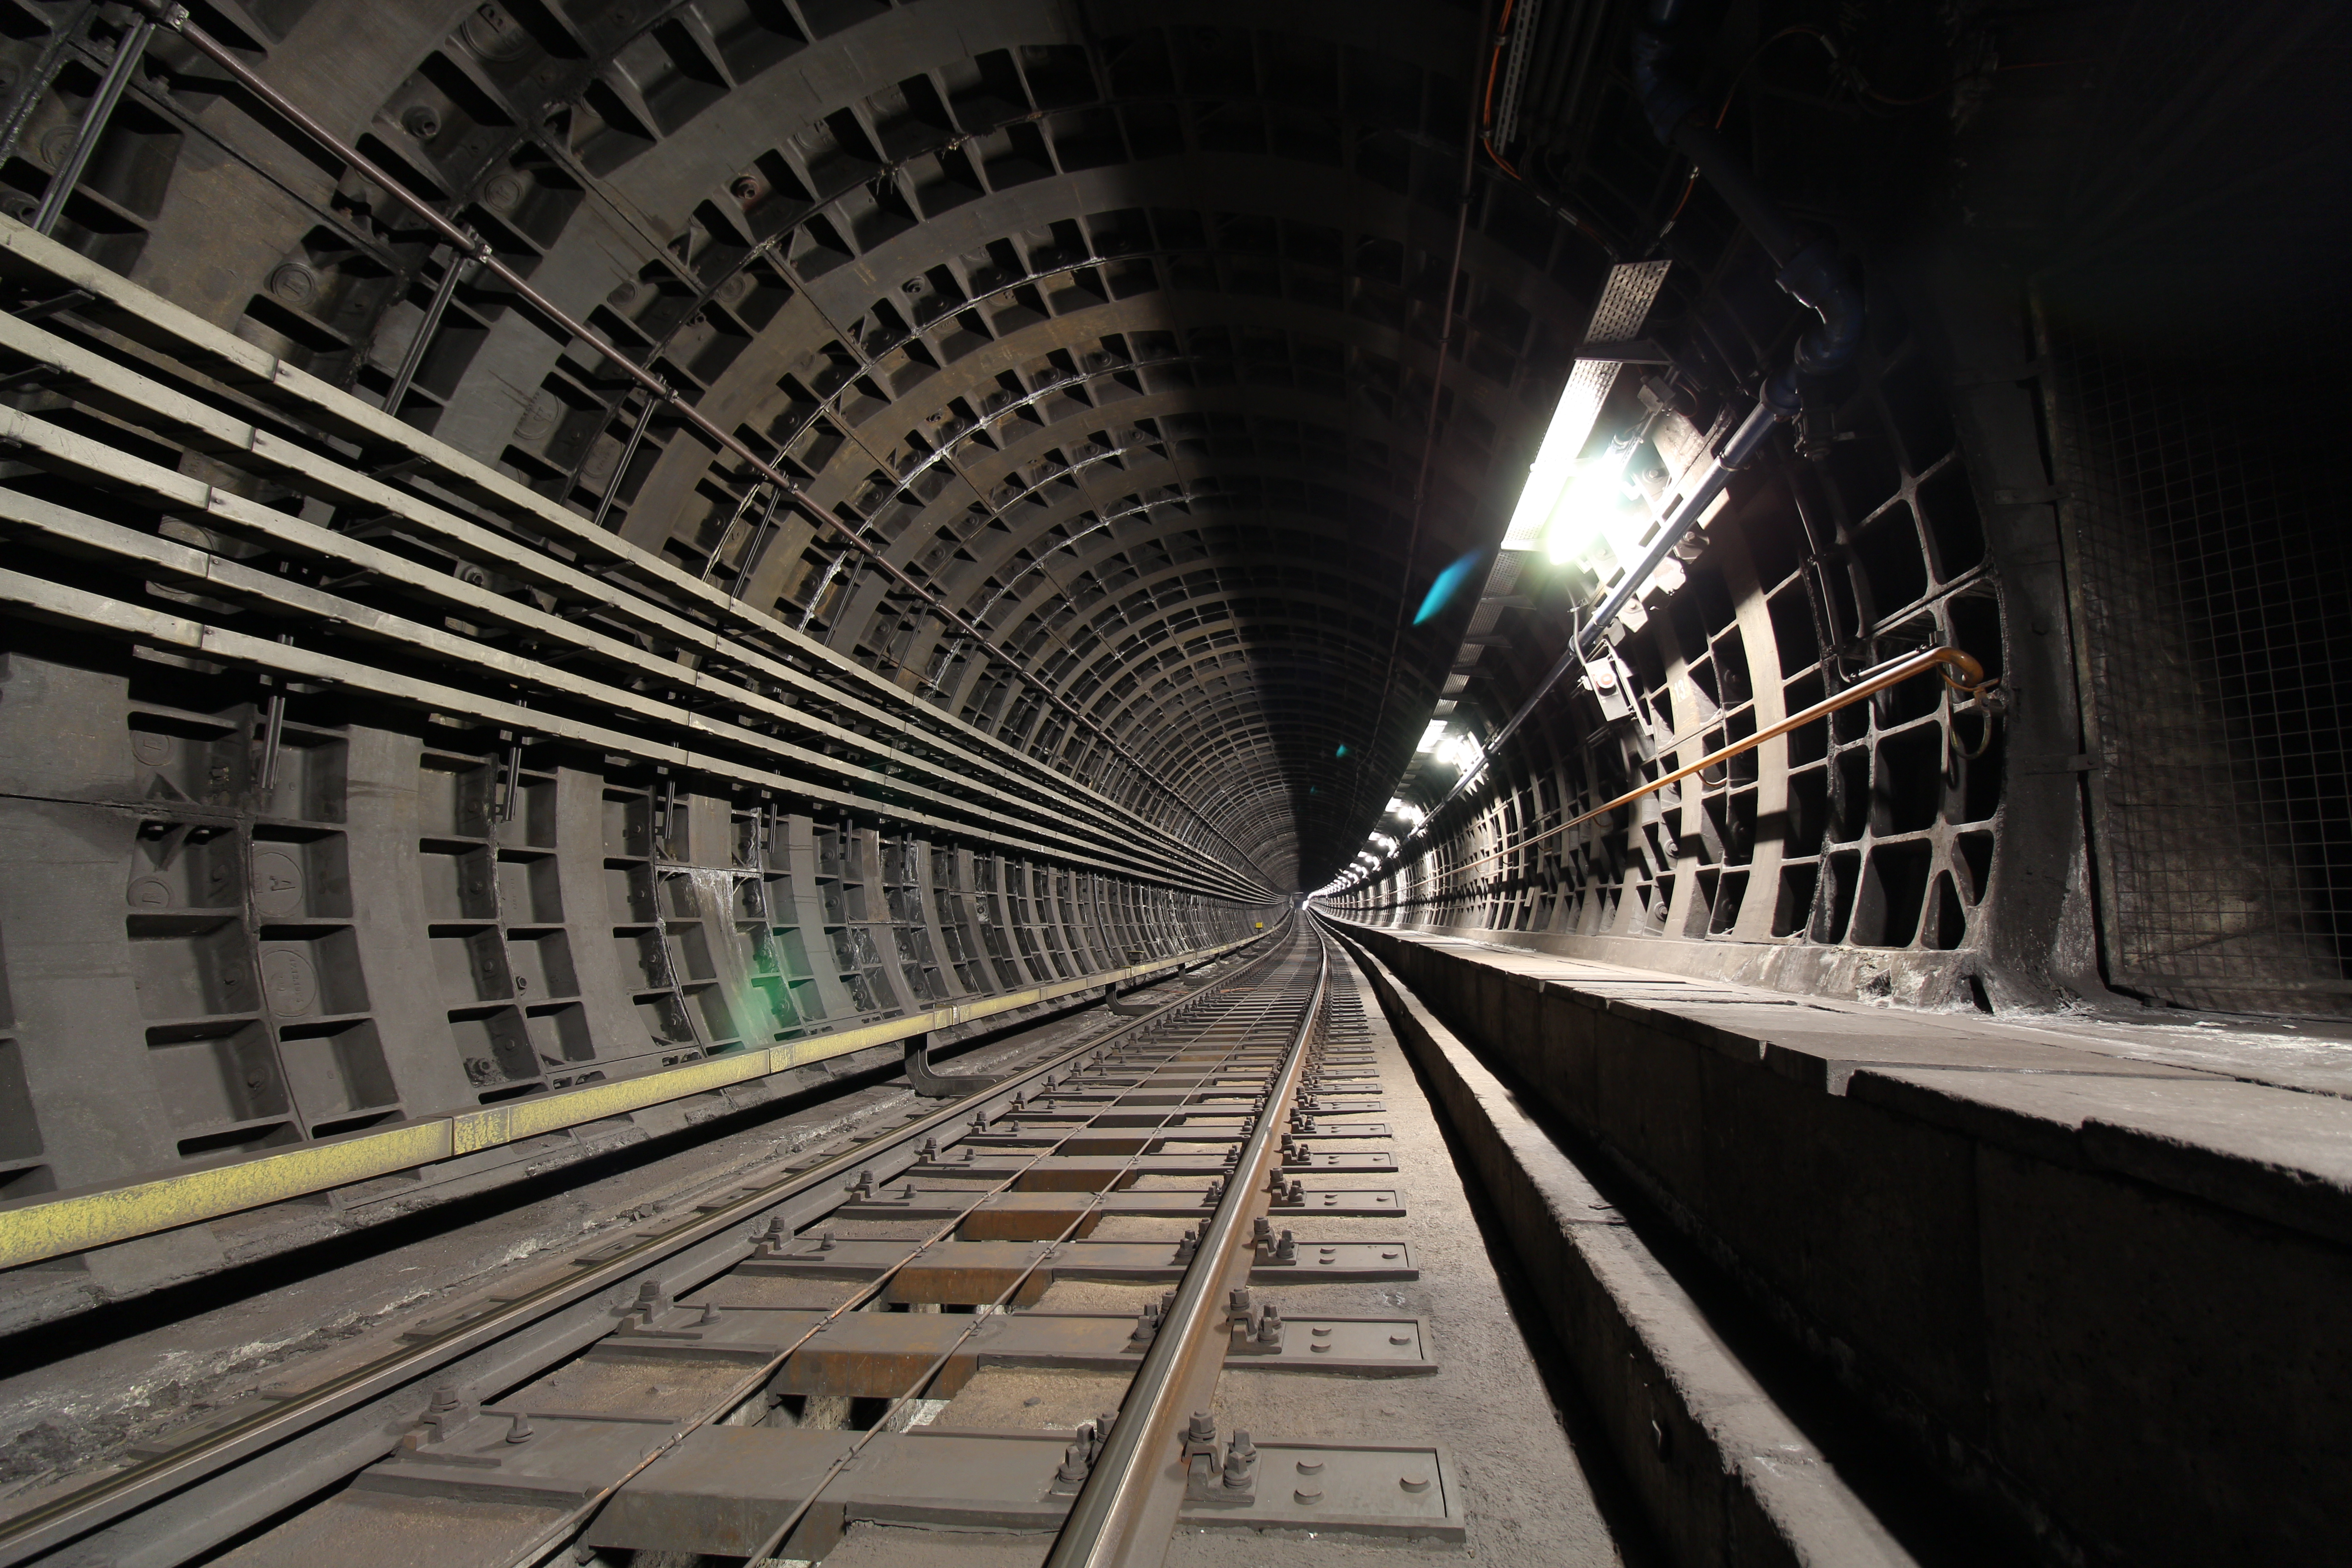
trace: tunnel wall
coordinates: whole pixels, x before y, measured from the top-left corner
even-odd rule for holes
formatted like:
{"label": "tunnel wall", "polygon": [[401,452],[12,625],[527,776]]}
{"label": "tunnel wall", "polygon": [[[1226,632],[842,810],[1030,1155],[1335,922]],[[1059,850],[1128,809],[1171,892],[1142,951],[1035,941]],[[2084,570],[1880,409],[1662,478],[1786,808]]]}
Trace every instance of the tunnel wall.
{"label": "tunnel wall", "polygon": [[[1224,952],[1274,922],[1282,907],[1253,881],[1036,758],[1000,744],[642,551],[599,534],[484,466],[3,218],[0,273],[46,297],[79,289],[94,321],[63,335],[14,315],[0,329],[49,384],[36,413],[11,409],[0,521],[13,546],[0,579],[0,1260],[35,1263],[140,1237],[173,1246],[109,1280],[150,1285],[205,1249],[182,1227],[295,1195],[363,1206],[500,1163],[510,1179],[589,1147],[572,1130],[616,1120],[658,1132],[687,1124],[675,1101],[716,1095],[740,1110],[874,1046],[1034,1015]],[[372,503],[368,527],[321,527],[331,499]],[[289,552],[258,571],[257,536]]]}
{"label": "tunnel wall", "polygon": [[[2104,992],[2097,973],[2078,783],[2077,721],[2060,528],[2032,378],[2015,358],[2028,328],[2019,310],[1946,256],[1874,269],[1870,331],[1858,362],[1832,390],[1838,439],[1822,462],[1804,462],[1775,441],[1685,550],[1678,586],[1645,594],[1591,663],[1572,668],[1465,789],[1455,772],[1424,760],[1408,776],[1408,796],[1448,801],[1394,858],[1329,900],[1349,919],[1802,990],[1983,1007]],[[1871,666],[1935,644],[1970,653],[2000,689],[1974,701],[1930,671],[1563,834],[1558,826],[1837,693]],[[1500,617],[1504,659],[1485,649],[1455,728],[1493,733],[1559,654],[1571,604],[1537,596]],[[1719,291],[1696,312],[1740,316],[1741,301]]]}
{"label": "tunnel wall", "polygon": [[6,1196],[16,1198],[625,1079],[1189,955],[1240,937],[1253,923],[1249,908],[860,818],[713,792],[708,778],[676,784],[638,764],[534,749],[516,774],[494,738],[427,724],[391,725],[315,700],[284,728],[278,779],[266,790],[252,774],[252,683],[126,659],[61,661],[17,641],[8,651],[0,726],[12,796],[0,812],[0,930],[6,933]]}
{"label": "tunnel wall", "polygon": [[1408,989],[1401,999],[1436,1016],[1557,1127],[1620,1204],[1640,1198],[1636,1228],[1690,1239],[1770,1326],[1758,1337],[1711,1296],[1718,1333],[1755,1366],[1775,1366],[1772,1334],[1857,1395],[1885,1435],[2021,1537],[1990,1561],[2191,1564],[2326,1558],[2347,1450],[2335,1399],[2348,1256],[2337,1152],[2351,1117],[2340,1098],[2136,1060],[1990,1020],[1908,1019],[1855,1005],[1772,1003],[1673,977],[1609,975],[1408,930],[1340,924]]}

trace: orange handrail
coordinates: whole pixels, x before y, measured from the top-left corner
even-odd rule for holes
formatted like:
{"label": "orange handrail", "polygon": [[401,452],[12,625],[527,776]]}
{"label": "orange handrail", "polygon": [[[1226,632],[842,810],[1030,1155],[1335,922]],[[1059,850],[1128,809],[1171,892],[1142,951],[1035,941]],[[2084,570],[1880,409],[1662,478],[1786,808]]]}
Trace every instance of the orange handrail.
{"label": "orange handrail", "polygon": [[1940,646],[1919,650],[1867,671],[1851,686],[1742,740],[1517,844],[1465,863],[1440,875],[1452,875],[1491,861],[1514,855],[1738,755],[1936,667],[1948,667],[1943,677],[1951,688],[1976,697],[1991,687],[1979,660],[1960,649]]}

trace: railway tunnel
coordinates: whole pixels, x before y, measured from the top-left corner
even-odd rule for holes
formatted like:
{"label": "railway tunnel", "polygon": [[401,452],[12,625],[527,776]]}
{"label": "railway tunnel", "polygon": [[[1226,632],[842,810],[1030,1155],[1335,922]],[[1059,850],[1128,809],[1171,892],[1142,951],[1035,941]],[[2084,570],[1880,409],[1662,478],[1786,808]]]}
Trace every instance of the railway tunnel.
{"label": "railway tunnel", "polygon": [[2346,15],[2300,1],[1487,0],[0,0],[0,1564],[1228,1564],[1328,1561],[1705,1565],[2342,1563],[2352,1323],[2352,1038],[2344,530],[2326,521],[2345,410]]}

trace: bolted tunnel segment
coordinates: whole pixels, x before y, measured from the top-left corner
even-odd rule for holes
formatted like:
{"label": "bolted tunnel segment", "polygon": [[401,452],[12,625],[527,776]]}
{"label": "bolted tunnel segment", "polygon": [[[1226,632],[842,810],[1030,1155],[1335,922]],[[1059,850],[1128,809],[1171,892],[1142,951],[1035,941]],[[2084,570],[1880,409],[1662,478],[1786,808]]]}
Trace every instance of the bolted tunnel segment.
{"label": "bolted tunnel segment", "polygon": [[0,0],[0,1563],[868,1563],[1236,1564],[1344,1551],[1546,1564],[2334,1562],[2352,1468],[2342,1347],[2352,1333],[2352,817],[2344,534],[2331,503],[2347,405],[2345,9],[2274,1],[1922,7],[1885,0],[1391,0],[1124,6],[1103,0]]}

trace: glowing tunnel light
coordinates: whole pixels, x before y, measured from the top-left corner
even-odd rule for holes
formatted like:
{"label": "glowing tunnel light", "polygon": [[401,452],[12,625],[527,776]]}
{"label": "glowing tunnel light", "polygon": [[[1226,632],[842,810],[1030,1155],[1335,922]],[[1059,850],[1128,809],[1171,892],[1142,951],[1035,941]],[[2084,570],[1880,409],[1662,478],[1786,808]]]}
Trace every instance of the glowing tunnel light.
{"label": "glowing tunnel light", "polygon": [[1554,564],[1565,564],[1590,554],[1597,544],[1606,544],[1619,561],[1637,556],[1638,541],[1651,521],[1646,509],[1632,503],[1622,478],[1629,455],[1613,450],[1580,467],[1542,526],[1541,542],[1547,555]]}
{"label": "glowing tunnel light", "polygon": [[1447,738],[1434,748],[1434,760],[1458,770],[1465,770],[1482,761],[1485,755],[1482,745],[1474,736],[1465,733]]}

